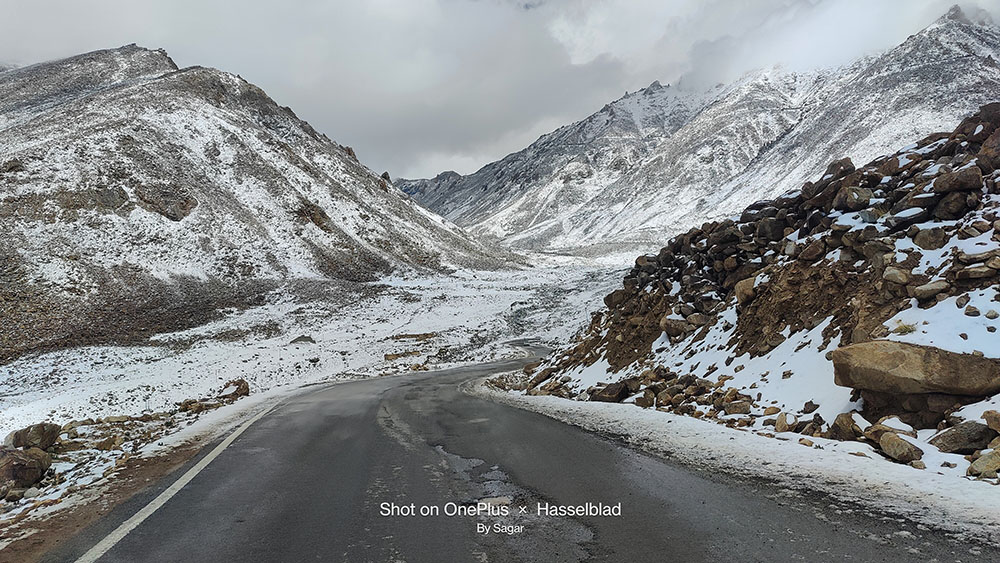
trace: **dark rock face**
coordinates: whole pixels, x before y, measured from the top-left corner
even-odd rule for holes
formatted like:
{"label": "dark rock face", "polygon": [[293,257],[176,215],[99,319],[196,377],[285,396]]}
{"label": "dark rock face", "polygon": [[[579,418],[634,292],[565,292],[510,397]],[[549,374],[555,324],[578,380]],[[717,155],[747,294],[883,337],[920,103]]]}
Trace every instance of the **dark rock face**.
{"label": "dark rock face", "polygon": [[188,216],[198,203],[196,199],[182,187],[176,185],[142,186],[135,187],[135,194],[144,203],[143,207],[160,214],[173,221],[179,221]]}

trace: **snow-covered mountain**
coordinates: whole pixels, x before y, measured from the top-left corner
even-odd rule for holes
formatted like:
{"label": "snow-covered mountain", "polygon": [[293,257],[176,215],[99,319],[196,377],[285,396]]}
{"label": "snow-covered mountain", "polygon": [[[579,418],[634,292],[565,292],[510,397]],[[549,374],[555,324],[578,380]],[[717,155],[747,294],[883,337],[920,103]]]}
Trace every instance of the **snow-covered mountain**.
{"label": "snow-covered mountain", "polygon": [[[450,223],[420,207],[357,161],[352,149],[333,142],[272,100],[259,88],[234,75],[202,67],[179,69],[165,53],[132,45],[6,71],[0,74],[0,259],[0,358],[27,346],[40,347],[68,340],[80,342],[156,330],[160,325],[191,324],[217,307],[237,304],[284,280],[371,280],[398,267],[441,270],[450,266],[494,267],[502,261]],[[144,312],[159,311],[155,324]]]}
{"label": "snow-covered mountain", "polygon": [[398,180],[396,184],[424,205],[476,233],[496,236],[512,247],[550,250],[599,251],[624,247],[651,247],[692,224],[727,215],[753,202],[801,185],[816,167],[847,154],[862,160],[893,150],[908,140],[945,129],[983,104],[1000,97],[1000,29],[983,14],[968,15],[956,6],[934,23],[883,55],[865,58],[841,68],[799,74],[776,68],[753,71],[734,83],[699,92],[655,84],[617,100],[586,119],[548,134],[526,148],[465,177],[449,172],[430,180]]}

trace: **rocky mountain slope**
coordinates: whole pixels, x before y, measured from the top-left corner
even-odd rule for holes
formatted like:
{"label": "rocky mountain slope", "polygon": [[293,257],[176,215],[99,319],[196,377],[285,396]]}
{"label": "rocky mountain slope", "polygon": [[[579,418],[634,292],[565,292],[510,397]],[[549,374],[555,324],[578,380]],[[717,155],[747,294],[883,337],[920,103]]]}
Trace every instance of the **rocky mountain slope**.
{"label": "rocky mountain slope", "polygon": [[450,223],[420,207],[360,163],[351,149],[331,141],[239,76],[198,66],[179,70],[165,52],[128,46],[2,72],[0,76],[0,226],[5,236],[0,252],[0,360],[30,349],[144,335],[166,327],[188,326],[202,321],[216,309],[249,302],[287,280],[372,280],[397,268],[439,271],[453,266],[493,268],[503,261]]}
{"label": "rocky mountain slope", "polygon": [[605,297],[605,305],[574,345],[552,356],[519,386],[531,393],[623,403],[706,419],[813,447],[821,440],[859,441],[870,448],[856,452],[955,474],[995,479],[1000,466],[1000,350],[996,346],[1000,312],[1000,103],[993,103],[964,120],[952,133],[937,133],[857,168],[849,158],[835,161],[813,181],[773,199],[756,202],[735,217],[706,223],[674,238],[657,254],[640,256],[620,288]]}
{"label": "rocky mountain slope", "polygon": [[981,105],[1000,96],[1000,29],[981,14],[968,15],[955,7],[939,20],[881,56],[865,58],[843,68],[798,74],[775,68],[751,73],[736,82],[699,93],[656,84],[615,101],[588,118],[544,136],[527,148],[465,177],[450,172],[429,180],[401,180],[396,183],[421,203],[475,232],[495,236],[513,247],[573,251],[652,246],[686,226],[733,213],[755,200],[779,194],[801,184],[817,166],[849,154],[866,161],[907,141],[948,127]]}

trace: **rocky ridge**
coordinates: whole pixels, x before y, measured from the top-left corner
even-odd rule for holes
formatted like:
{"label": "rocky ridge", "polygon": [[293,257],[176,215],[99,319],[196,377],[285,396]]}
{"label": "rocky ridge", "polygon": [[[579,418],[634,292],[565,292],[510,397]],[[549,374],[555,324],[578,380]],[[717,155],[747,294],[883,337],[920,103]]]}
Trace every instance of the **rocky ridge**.
{"label": "rocky ridge", "polygon": [[541,137],[529,147],[466,176],[448,172],[430,180],[399,180],[395,183],[421,203],[478,234],[494,237],[515,248],[598,253],[624,248],[653,248],[688,225],[733,214],[758,199],[771,198],[801,184],[815,169],[847,153],[864,162],[911,140],[948,127],[1000,94],[1000,29],[987,18],[954,8],[931,25],[882,55],[864,58],[842,68],[801,74],[777,68],[754,71],[734,83],[696,92],[681,84],[665,87],[656,84],[615,101],[588,118]]}
{"label": "rocky ridge", "polygon": [[863,441],[890,459],[922,466],[921,456],[930,448],[957,456],[948,468],[963,463],[968,474],[995,479],[999,454],[1000,354],[994,346],[1000,314],[1000,104],[994,102],[968,117],[952,133],[937,133],[857,168],[848,157],[831,163],[819,178],[774,199],[755,202],[736,217],[706,223],[672,239],[658,254],[640,256],[620,288],[605,297],[605,305],[574,345],[550,357],[518,386],[531,394],[549,394],[581,400],[620,402],[713,420],[727,425],[781,437],[797,432],[806,446],[818,438]]}

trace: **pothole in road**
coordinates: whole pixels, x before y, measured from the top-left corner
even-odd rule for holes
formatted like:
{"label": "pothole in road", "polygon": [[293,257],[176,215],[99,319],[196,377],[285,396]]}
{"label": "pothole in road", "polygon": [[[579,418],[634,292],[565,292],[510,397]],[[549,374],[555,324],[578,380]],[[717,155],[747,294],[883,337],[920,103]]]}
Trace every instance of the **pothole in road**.
{"label": "pothole in road", "polygon": [[470,498],[454,501],[458,504],[476,508],[477,541],[484,548],[485,560],[502,561],[516,560],[547,561],[555,563],[585,561],[591,556],[586,547],[594,538],[594,532],[582,523],[571,518],[541,516],[537,514],[536,505],[547,500],[513,482],[499,465],[488,465],[483,460],[458,456],[438,445],[434,448],[442,458],[442,464],[452,471],[454,478],[464,482]]}

